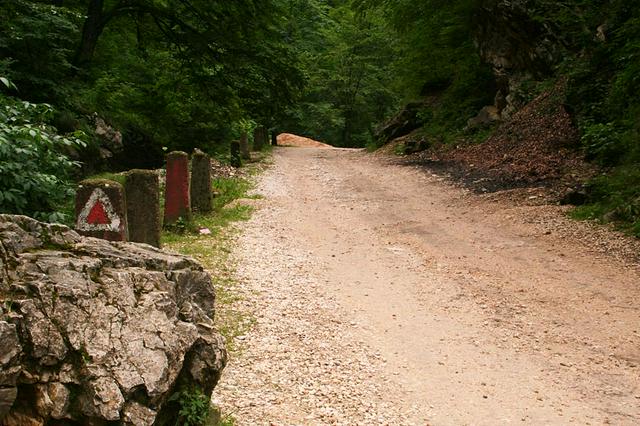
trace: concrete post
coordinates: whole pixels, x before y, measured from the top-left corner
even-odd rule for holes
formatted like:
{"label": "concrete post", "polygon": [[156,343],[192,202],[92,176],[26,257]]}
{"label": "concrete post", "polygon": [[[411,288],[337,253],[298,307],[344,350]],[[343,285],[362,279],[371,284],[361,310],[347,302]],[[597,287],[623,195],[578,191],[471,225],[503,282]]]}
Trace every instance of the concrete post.
{"label": "concrete post", "polygon": [[160,248],[161,224],[160,199],[159,179],[156,172],[149,170],[140,170],[134,169],[126,173],[125,191],[127,203],[127,216],[129,235],[129,240],[133,242],[145,243]]}
{"label": "concrete post", "polygon": [[243,132],[239,142],[240,144],[240,150],[241,156],[243,160],[250,160],[250,151],[248,141],[248,136],[246,132]]}
{"label": "concrete post", "polygon": [[203,213],[212,211],[212,195],[211,172],[211,164],[210,157],[205,153],[197,149],[192,156],[191,165],[191,184],[190,188],[191,204],[192,211],[197,211]]}
{"label": "concrete post", "polygon": [[258,152],[262,150],[263,146],[263,137],[262,130],[263,128],[259,126],[254,129],[253,136],[253,150]]}

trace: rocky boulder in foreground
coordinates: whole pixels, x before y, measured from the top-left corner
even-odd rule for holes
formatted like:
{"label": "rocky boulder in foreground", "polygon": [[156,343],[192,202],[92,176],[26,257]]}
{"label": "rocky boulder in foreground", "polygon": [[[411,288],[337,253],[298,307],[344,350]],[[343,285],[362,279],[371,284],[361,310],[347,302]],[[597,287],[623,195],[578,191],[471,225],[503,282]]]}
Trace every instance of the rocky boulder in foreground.
{"label": "rocky boulder in foreground", "polygon": [[147,245],[128,243],[114,243],[80,236],[65,226],[45,224],[23,216],[0,215],[0,373],[0,425],[30,425],[119,424],[130,425],[173,424],[179,408],[169,398],[178,391],[197,389],[209,397],[227,360],[223,339],[214,329],[214,293],[210,278],[200,265],[190,258],[166,253]]}

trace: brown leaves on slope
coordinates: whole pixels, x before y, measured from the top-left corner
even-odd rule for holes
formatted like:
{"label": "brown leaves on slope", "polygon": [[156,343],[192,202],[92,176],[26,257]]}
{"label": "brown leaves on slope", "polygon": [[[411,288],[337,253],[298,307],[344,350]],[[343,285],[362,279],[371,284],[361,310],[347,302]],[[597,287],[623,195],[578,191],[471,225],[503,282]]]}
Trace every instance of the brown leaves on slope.
{"label": "brown leaves on slope", "polygon": [[552,89],[541,94],[498,128],[495,133],[482,144],[468,145],[460,145],[453,148],[441,146],[420,154],[413,161],[438,169],[443,169],[471,186],[484,192],[511,188],[531,186],[570,186],[593,174],[593,167],[585,162],[582,155],[578,150],[579,134],[562,102],[564,86],[560,84]]}

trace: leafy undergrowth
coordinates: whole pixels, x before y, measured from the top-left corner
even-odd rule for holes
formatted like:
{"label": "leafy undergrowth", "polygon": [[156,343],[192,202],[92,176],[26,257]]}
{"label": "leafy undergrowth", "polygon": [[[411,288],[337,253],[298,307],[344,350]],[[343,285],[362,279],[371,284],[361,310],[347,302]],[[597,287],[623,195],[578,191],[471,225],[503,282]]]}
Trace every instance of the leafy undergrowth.
{"label": "leafy undergrowth", "polygon": [[614,223],[617,228],[630,233],[640,238],[640,169],[635,165],[620,167],[608,174],[597,177],[591,183],[589,194],[590,199],[588,204],[578,207],[572,211],[571,216],[576,219],[595,220],[601,223]]}
{"label": "leafy undergrowth", "polygon": [[[254,186],[251,176],[257,174],[266,163],[263,156],[262,161],[248,164],[244,174],[247,178],[241,177],[219,178],[212,181],[216,195],[213,201],[213,211],[207,214],[195,214],[190,221],[178,223],[162,235],[163,248],[190,256],[200,262],[211,275],[216,294],[216,324],[219,331],[224,336],[229,353],[233,355],[240,350],[234,343],[236,337],[244,334],[255,324],[255,319],[233,308],[239,299],[237,288],[238,284],[234,277],[235,265],[230,255],[235,236],[240,232],[239,222],[248,220],[252,215],[253,206],[235,200],[255,199],[260,197],[248,193]],[[228,415],[223,416],[215,406],[208,406],[207,416],[200,414],[195,417],[199,420],[191,424],[198,424],[216,426],[227,426],[235,424],[233,417]],[[190,407],[194,409],[198,408],[198,401],[193,402],[190,398]]]}
{"label": "leafy undergrowth", "polygon": [[[59,134],[50,123],[55,111],[49,104],[36,104],[0,94],[0,213],[19,214],[28,215],[40,220],[70,224],[73,217],[72,201],[74,192],[71,177],[80,164],[69,157],[67,152],[85,147],[85,142],[78,138],[84,136],[81,132],[65,135]],[[15,85],[0,75],[0,86],[16,89]]]}
{"label": "leafy undergrowth", "polygon": [[217,408],[212,406],[207,396],[197,389],[189,389],[176,393],[169,400],[174,401],[180,406],[177,423],[182,426],[231,426],[235,425],[235,420],[230,416],[223,417]]}

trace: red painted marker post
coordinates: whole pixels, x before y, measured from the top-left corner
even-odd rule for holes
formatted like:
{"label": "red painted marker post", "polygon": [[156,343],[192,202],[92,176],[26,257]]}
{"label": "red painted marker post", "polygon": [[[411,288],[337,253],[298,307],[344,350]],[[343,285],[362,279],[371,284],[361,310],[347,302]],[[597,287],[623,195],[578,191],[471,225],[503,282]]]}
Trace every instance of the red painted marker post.
{"label": "red painted marker post", "polygon": [[189,220],[191,215],[190,202],[189,173],[189,163],[188,154],[180,151],[172,152],[167,155],[165,201],[164,224],[174,224],[180,217],[185,220]]}
{"label": "red painted marker post", "polygon": [[118,182],[99,179],[97,180],[86,180],[81,182],[76,193],[76,230],[83,235],[113,241],[127,241],[127,221],[123,187]]}

